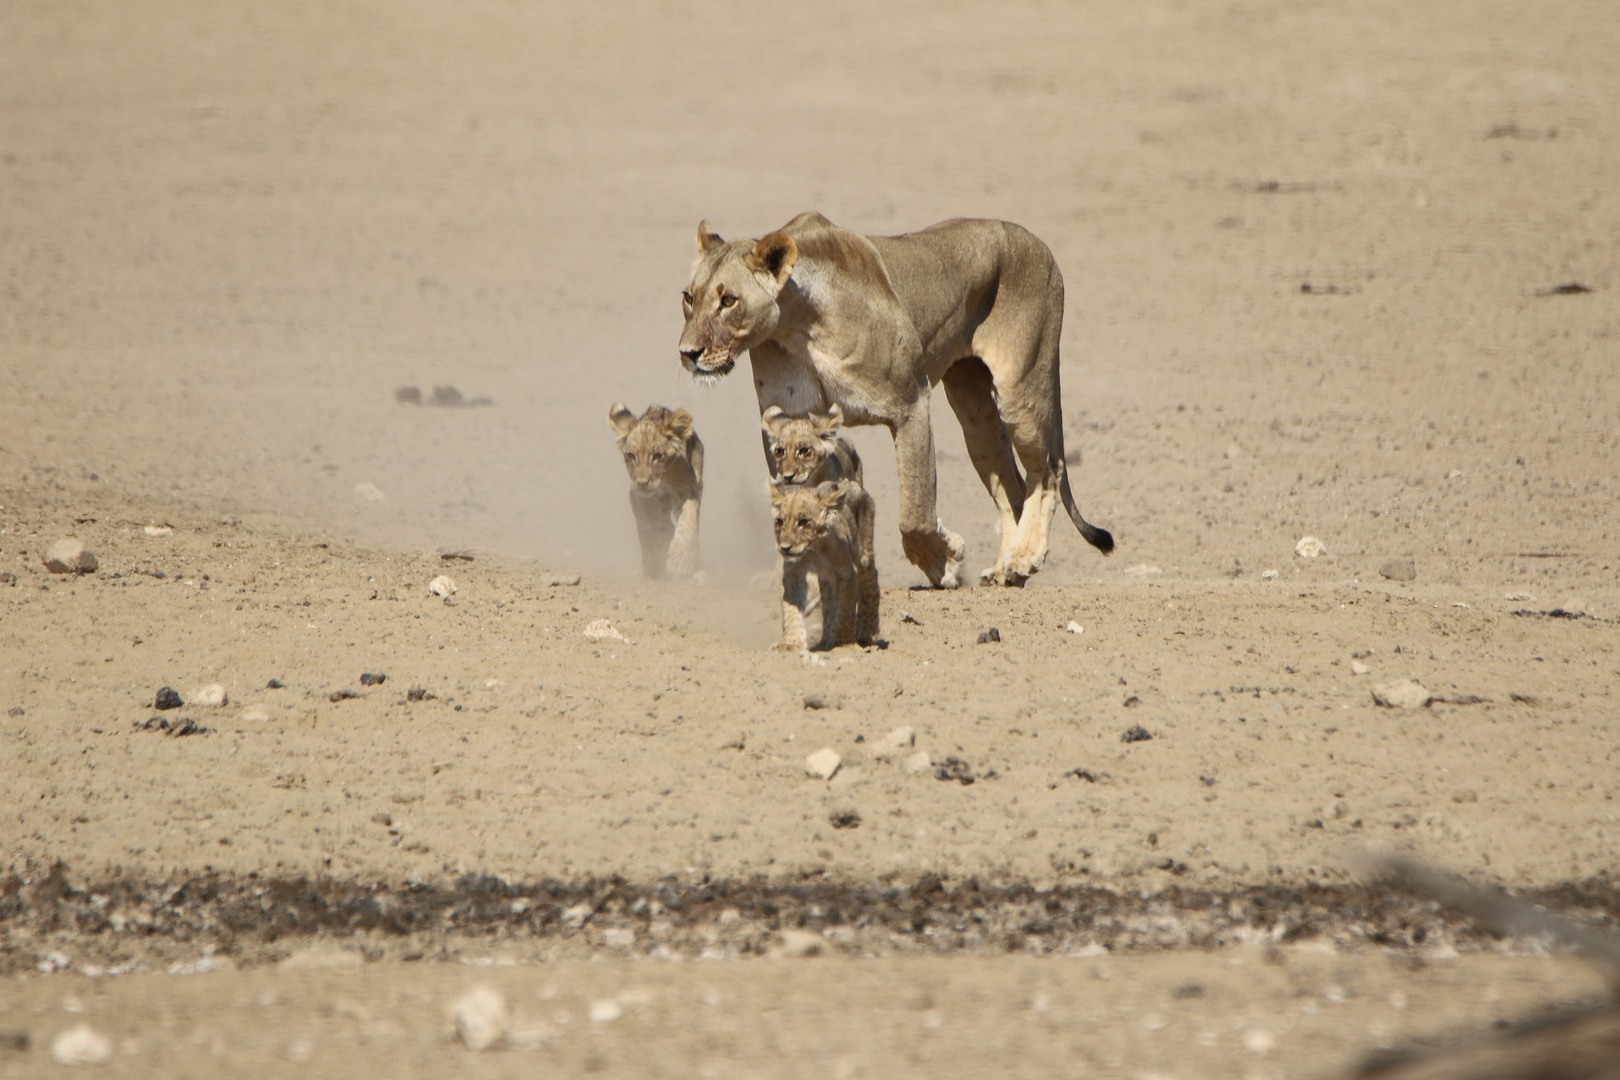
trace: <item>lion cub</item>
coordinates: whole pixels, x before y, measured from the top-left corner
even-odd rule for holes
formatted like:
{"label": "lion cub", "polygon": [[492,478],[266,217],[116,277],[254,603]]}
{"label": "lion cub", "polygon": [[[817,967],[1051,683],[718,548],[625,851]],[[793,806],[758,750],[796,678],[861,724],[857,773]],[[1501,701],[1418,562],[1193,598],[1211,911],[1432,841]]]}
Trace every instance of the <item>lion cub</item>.
{"label": "lion cub", "polygon": [[777,543],[783,562],[783,640],[775,647],[783,651],[808,651],[805,617],[810,608],[808,574],[814,571],[819,585],[823,629],[818,648],[829,649],[852,642],[869,646],[878,631],[880,593],[873,549],[875,502],[855,480],[841,479],[812,486],[785,484],[778,480],[769,481]]}
{"label": "lion cub", "polygon": [[814,484],[845,478],[863,484],[863,472],[859,455],[852,443],[839,435],[843,410],[835,402],[826,414],[812,414],[802,417],[792,417],[777,406],[770,407],[760,416],[773,473],[787,485]]}
{"label": "lion cub", "polygon": [[666,572],[677,577],[690,577],[698,572],[699,511],[702,492],[703,444],[694,431],[692,413],[683,408],[672,411],[657,405],[649,406],[638,419],[622,403],[615,403],[609,411],[609,424],[618,436],[618,444],[631,480],[630,501],[635,516],[642,552],[643,571],[650,578],[661,578]]}

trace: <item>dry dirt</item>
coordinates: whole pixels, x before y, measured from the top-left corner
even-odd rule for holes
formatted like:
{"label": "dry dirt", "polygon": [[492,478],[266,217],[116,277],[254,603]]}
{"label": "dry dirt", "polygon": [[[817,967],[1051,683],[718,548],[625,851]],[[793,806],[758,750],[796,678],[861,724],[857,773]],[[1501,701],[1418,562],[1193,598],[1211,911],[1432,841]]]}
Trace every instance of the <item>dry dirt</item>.
{"label": "dry dirt", "polygon": [[[1620,17],[1609,3],[1000,5],[384,4],[255,6],[17,2],[0,9],[0,924],[0,1077],[49,1073],[52,1039],[81,1020],[107,1035],[119,1075],[520,1075],[536,1068],[642,1076],[1331,1075],[1377,1046],[1469,1030],[1600,991],[1579,964],[1356,880],[1358,855],[1395,848],[1613,926],[1620,665],[1620,196]],[[1079,504],[1120,543],[1104,560],[1060,522],[1047,568],[1024,590],[929,591],[898,550],[893,451],[882,431],[855,431],[879,508],[884,642],[808,665],[774,652],[776,600],[749,580],[771,565],[756,416],[746,380],[695,388],[674,353],[696,224],[757,236],[810,207],[864,233],[904,232],[956,214],[1015,219],[1051,245],[1068,281],[1063,404]],[[692,407],[707,448],[703,586],[639,581],[633,524],[605,415],[613,400]],[[937,397],[941,515],[987,566],[996,519]],[[446,1007],[479,981],[505,992],[514,1018],[506,1049],[475,1054],[447,1038]],[[73,536],[98,556],[94,574],[49,574],[45,549]],[[1381,708],[1370,688],[1410,677],[1435,697],[1426,709]],[[458,388],[462,407],[396,401],[401,386]],[[831,783],[806,776],[805,756],[829,747],[843,758]],[[879,741],[904,724],[916,744],[885,755]],[[163,686],[189,704],[154,711]],[[217,682],[229,704],[195,704]]]}

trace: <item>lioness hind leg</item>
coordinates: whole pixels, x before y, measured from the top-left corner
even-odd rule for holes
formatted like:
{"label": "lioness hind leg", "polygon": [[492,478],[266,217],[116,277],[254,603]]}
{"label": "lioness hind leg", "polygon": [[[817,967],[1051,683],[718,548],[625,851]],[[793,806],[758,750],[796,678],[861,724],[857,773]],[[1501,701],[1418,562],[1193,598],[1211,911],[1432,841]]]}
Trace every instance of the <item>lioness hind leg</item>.
{"label": "lioness hind leg", "polygon": [[1000,547],[996,565],[983,573],[980,578],[988,580],[996,576],[1011,555],[1026,497],[1025,481],[1019,470],[1008,429],[997,407],[992,376],[984,361],[975,356],[957,362],[946,371],[942,381],[948,401],[959,420],[970,457],[985,487],[997,507],[999,519]]}

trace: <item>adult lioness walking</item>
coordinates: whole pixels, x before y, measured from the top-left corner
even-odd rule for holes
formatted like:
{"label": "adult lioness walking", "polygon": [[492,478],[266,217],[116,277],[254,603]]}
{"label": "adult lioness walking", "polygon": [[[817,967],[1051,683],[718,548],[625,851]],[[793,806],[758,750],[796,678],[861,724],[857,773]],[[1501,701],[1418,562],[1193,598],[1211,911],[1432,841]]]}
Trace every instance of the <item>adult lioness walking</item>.
{"label": "adult lioness walking", "polygon": [[957,219],[897,237],[865,237],[838,227],[817,213],[806,213],[759,240],[725,241],[702,223],[697,231],[700,257],[683,300],[687,319],[679,346],[684,366],[701,380],[725,376],[748,349],[761,412],[774,405],[794,415],[841,406],[845,424],[888,426],[895,441],[899,480],[901,537],[906,555],[938,586],[957,587],[965,545],[936,517],[937,482],[929,403],[930,387],[941,382],[964,431],[969,454],[1000,515],[1001,539],[997,563],[980,575],[985,583],[1020,585],[1045,562],[1051,521],[1060,500],[1086,540],[1106,553],[1114,547],[1111,535],[1083,520],[1070,490],[1065,467],[1059,381],[1059,346],[1064,300],[1061,274],[1047,246],[1017,225],[998,221]]}

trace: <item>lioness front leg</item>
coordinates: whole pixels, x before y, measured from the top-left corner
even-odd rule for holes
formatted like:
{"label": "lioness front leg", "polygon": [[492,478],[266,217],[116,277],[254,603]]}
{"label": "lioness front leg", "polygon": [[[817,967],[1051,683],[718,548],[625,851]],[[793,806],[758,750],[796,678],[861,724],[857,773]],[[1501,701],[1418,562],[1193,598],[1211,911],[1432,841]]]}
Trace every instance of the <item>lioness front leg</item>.
{"label": "lioness front leg", "polygon": [[899,496],[899,516],[902,546],[907,558],[922,570],[934,586],[953,589],[960,586],[959,570],[966,551],[962,537],[947,530],[937,516],[937,481],[931,425],[927,402],[925,397],[912,417],[893,429],[900,485]]}

